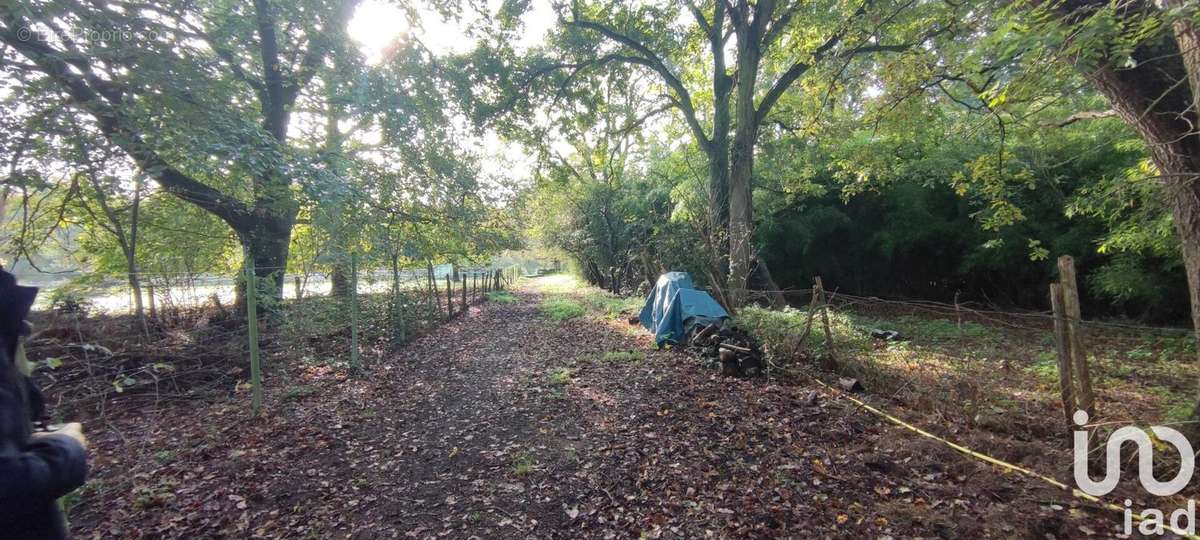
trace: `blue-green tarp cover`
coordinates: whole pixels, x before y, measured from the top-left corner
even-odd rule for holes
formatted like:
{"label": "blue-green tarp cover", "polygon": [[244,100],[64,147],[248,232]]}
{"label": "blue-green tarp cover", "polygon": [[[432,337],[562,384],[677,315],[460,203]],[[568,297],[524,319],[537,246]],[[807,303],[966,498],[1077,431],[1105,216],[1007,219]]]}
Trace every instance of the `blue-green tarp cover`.
{"label": "blue-green tarp cover", "polygon": [[696,289],[689,275],[683,272],[669,272],[661,275],[647,298],[639,317],[641,324],[654,333],[656,344],[661,347],[665,342],[676,343],[682,342],[691,326],[698,324],[711,324],[729,316],[727,312],[706,292]]}

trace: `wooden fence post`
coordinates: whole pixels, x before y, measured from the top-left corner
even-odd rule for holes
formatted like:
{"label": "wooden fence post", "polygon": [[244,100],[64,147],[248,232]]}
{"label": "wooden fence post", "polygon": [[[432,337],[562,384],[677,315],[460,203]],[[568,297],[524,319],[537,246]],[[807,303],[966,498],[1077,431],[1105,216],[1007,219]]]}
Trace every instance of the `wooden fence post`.
{"label": "wooden fence post", "polygon": [[821,305],[821,311],[824,329],[826,335],[827,345],[831,359],[835,357],[835,347],[828,315],[828,305],[821,277],[817,276],[815,279],[816,289],[819,292]]}
{"label": "wooden fence post", "polygon": [[427,261],[427,278],[429,287],[429,291],[432,299],[432,307],[435,313],[440,313],[440,293],[437,287],[437,282],[431,261]]}
{"label": "wooden fence post", "polygon": [[451,276],[447,273],[446,278],[447,308],[447,320],[451,319],[454,315],[453,304],[453,296]]}
{"label": "wooden fence post", "polygon": [[297,301],[302,300],[303,296],[302,282],[300,276],[294,276],[294,283],[295,297]]}
{"label": "wooden fence post", "polygon": [[797,346],[802,345],[803,343],[810,333],[816,312],[818,299],[818,290],[815,284],[812,290],[812,294],[810,304],[808,310],[805,327],[803,332],[797,342]]}
{"label": "wooden fence post", "polygon": [[1058,258],[1058,266],[1063,295],[1063,305],[1067,320],[1067,334],[1073,366],[1073,374],[1078,387],[1077,397],[1079,407],[1087,412],[1091,417],[1095,418],[1095,404],[1086,349],[1081,324],[1081,315],[1074,262],[1071,256],[1065,255]]}
{"label": "wooden fence post", "polygon": [[1073,416],[1076,408],[1073,386],[1074,382],[1073,377],[1071,349],[1069,339],[1064,303],[1063,284],[1053,282],[1050,286],[1050,294],[1051,304],[1054,316],[1054,333],[1056,344],[1058,373],[1060,381],[1060,394],[1068,432],[1074,429]]}
{"label": "wooden fence post", "polygon": [[954,297],[954,304],[956,316],[957,324],[957,329],[961,334],[962,328],[962,318],[960,305],[959,300],[960,291],[956,290]]}
{"label": "wooden fence post", "polygon": [[259,353],[257,310],[257,285],[253,258],[250,255],[250,251],[245,250],[245,272],[246,290],[247,324],[250,354],[252,402],[252,413],[255,417],[260,413],[262,404],[261,369]]}
{"label": "wooden fence post", "polygon": [[355,370],[361,369],[358,341],[359,343],[359,310],[358,275],[357,269],[358,261],[357,253],[352,251],[351,254],[351,321],[351,368]]}
{"label": "wooden fence post", "polygon": [[467,277],[465,272],[461,274],[461,302],[460,313],[464,313],[467,311],[468,301]]}
{"label": "wooden fence post", "polygon": [[148,298],[149,302],[149,315],[152,320],[156,320],[157,318],[156,302],[155,297],[155,290],[154,285],[151,283],[147,285]]}

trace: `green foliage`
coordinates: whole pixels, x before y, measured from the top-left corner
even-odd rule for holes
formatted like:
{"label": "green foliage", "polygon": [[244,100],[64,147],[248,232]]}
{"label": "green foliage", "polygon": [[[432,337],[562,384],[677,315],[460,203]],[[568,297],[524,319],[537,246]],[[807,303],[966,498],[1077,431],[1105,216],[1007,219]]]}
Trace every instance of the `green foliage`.
{"label": "green foliage", "polygon": [[618,319],[637,314],[643,305],[644,299],[633,297],[623,297],[600,291],[587,291],[582,298],[592,309],[599,311],[609,318]]}
{"label": "green foliage", "polygon": [[511,467],[514,475],[519,476],[523,476],[527,475],[533,471],[537,464],[536,460],[533,455],[527,452],[519,452],[513,456]]}
{"label": "green foliage", "polygon": [[583,316],[587,310],[580,304],[571,300],[559,298],[553,298],[542,301],[540,308],[544,316],[555,322],[562,322]]}
{"label": "green foliage", "polygon": [[553,384],[563,386],[570,384],[574,375],[575,370],[571,368],[560,368],[548,374],[547,379]]}
{"label": "green foliage", "polygon": [[625,362],[641,362],[645,357],[644,353],[640,351],[630,350],[628,351],[606,351],[601,355],[601,359],[608,362],[614,362],[618,363]]}
{"label": "green foliage", "polygon": [[[826,346],[821,316],[819,312],[815,314],[812,324],[812,328],[806,343],[800,343],[799,339],[803,332],[808,320],[808,311],[789,308],[781,310],[772,310],[760,307],[753,306],[744,308],[738,312],[734,320],[735,324],[760,340],[769,351],[775,361],[781,363],[790,363],[796,354],[813,349],[819,344]],[[853,350],[864,351],[870,349],[870,340],[865,327],[852,315],[831,310],[829,314],[830,324],[835,346],[840,350]]]}
{"label": "green foliage", "polygon": [[72,283],[55,288],[49,295],[49,305],[50,309],[56,312],[64,314],[79,314],[86,315],[92,308],[92,302],[87,299],[87,287],[78,283]]}
{"label": "green foliage", "polygon": [[971,321],[964,321],[959,325],[956,321],[945,319],[914,316],[902,316],[894,319],[888,323],[896,328],[887,329],[899,330],[917,340],[930,342],[960,340],[970,340],[974,341],[999,339],[999,334],[995,330]]}
{"label": "green foliage", "polygon": [[1058,368],[1058,360],[1056,351],[1039,351],[1034,358],[1034,362],[1027,368],[1046,384],[1056,383],[1059,379]]}

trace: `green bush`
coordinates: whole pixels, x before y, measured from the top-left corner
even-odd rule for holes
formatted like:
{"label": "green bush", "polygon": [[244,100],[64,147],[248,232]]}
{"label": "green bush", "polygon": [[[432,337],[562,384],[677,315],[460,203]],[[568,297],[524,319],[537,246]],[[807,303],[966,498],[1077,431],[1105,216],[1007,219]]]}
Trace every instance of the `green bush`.
{"label": "green bush", "polygon": [[541,302],[541,310],[546,317],[556,322],[562,322],[579,317],[583,316],[587,310],[581,305],[573,301],[564,299],[550,299]]}

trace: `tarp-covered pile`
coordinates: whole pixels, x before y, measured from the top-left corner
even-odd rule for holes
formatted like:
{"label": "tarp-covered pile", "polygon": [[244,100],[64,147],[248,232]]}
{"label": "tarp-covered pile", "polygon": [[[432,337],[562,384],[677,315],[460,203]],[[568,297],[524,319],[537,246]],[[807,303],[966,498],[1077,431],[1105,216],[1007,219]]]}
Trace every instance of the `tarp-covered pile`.
{"label": "tarp-covered pile", "polygon": [[665,343],[679,344],[685,341],[691,329],[697,325],[707,325],[720,322],[728,317],[727,313],[708,293],[696,289],[689,275],[683,272],[669,272],[660,276],[647,298],[639,317],[640,323],[655,334],[656,345],[661,346]]}

